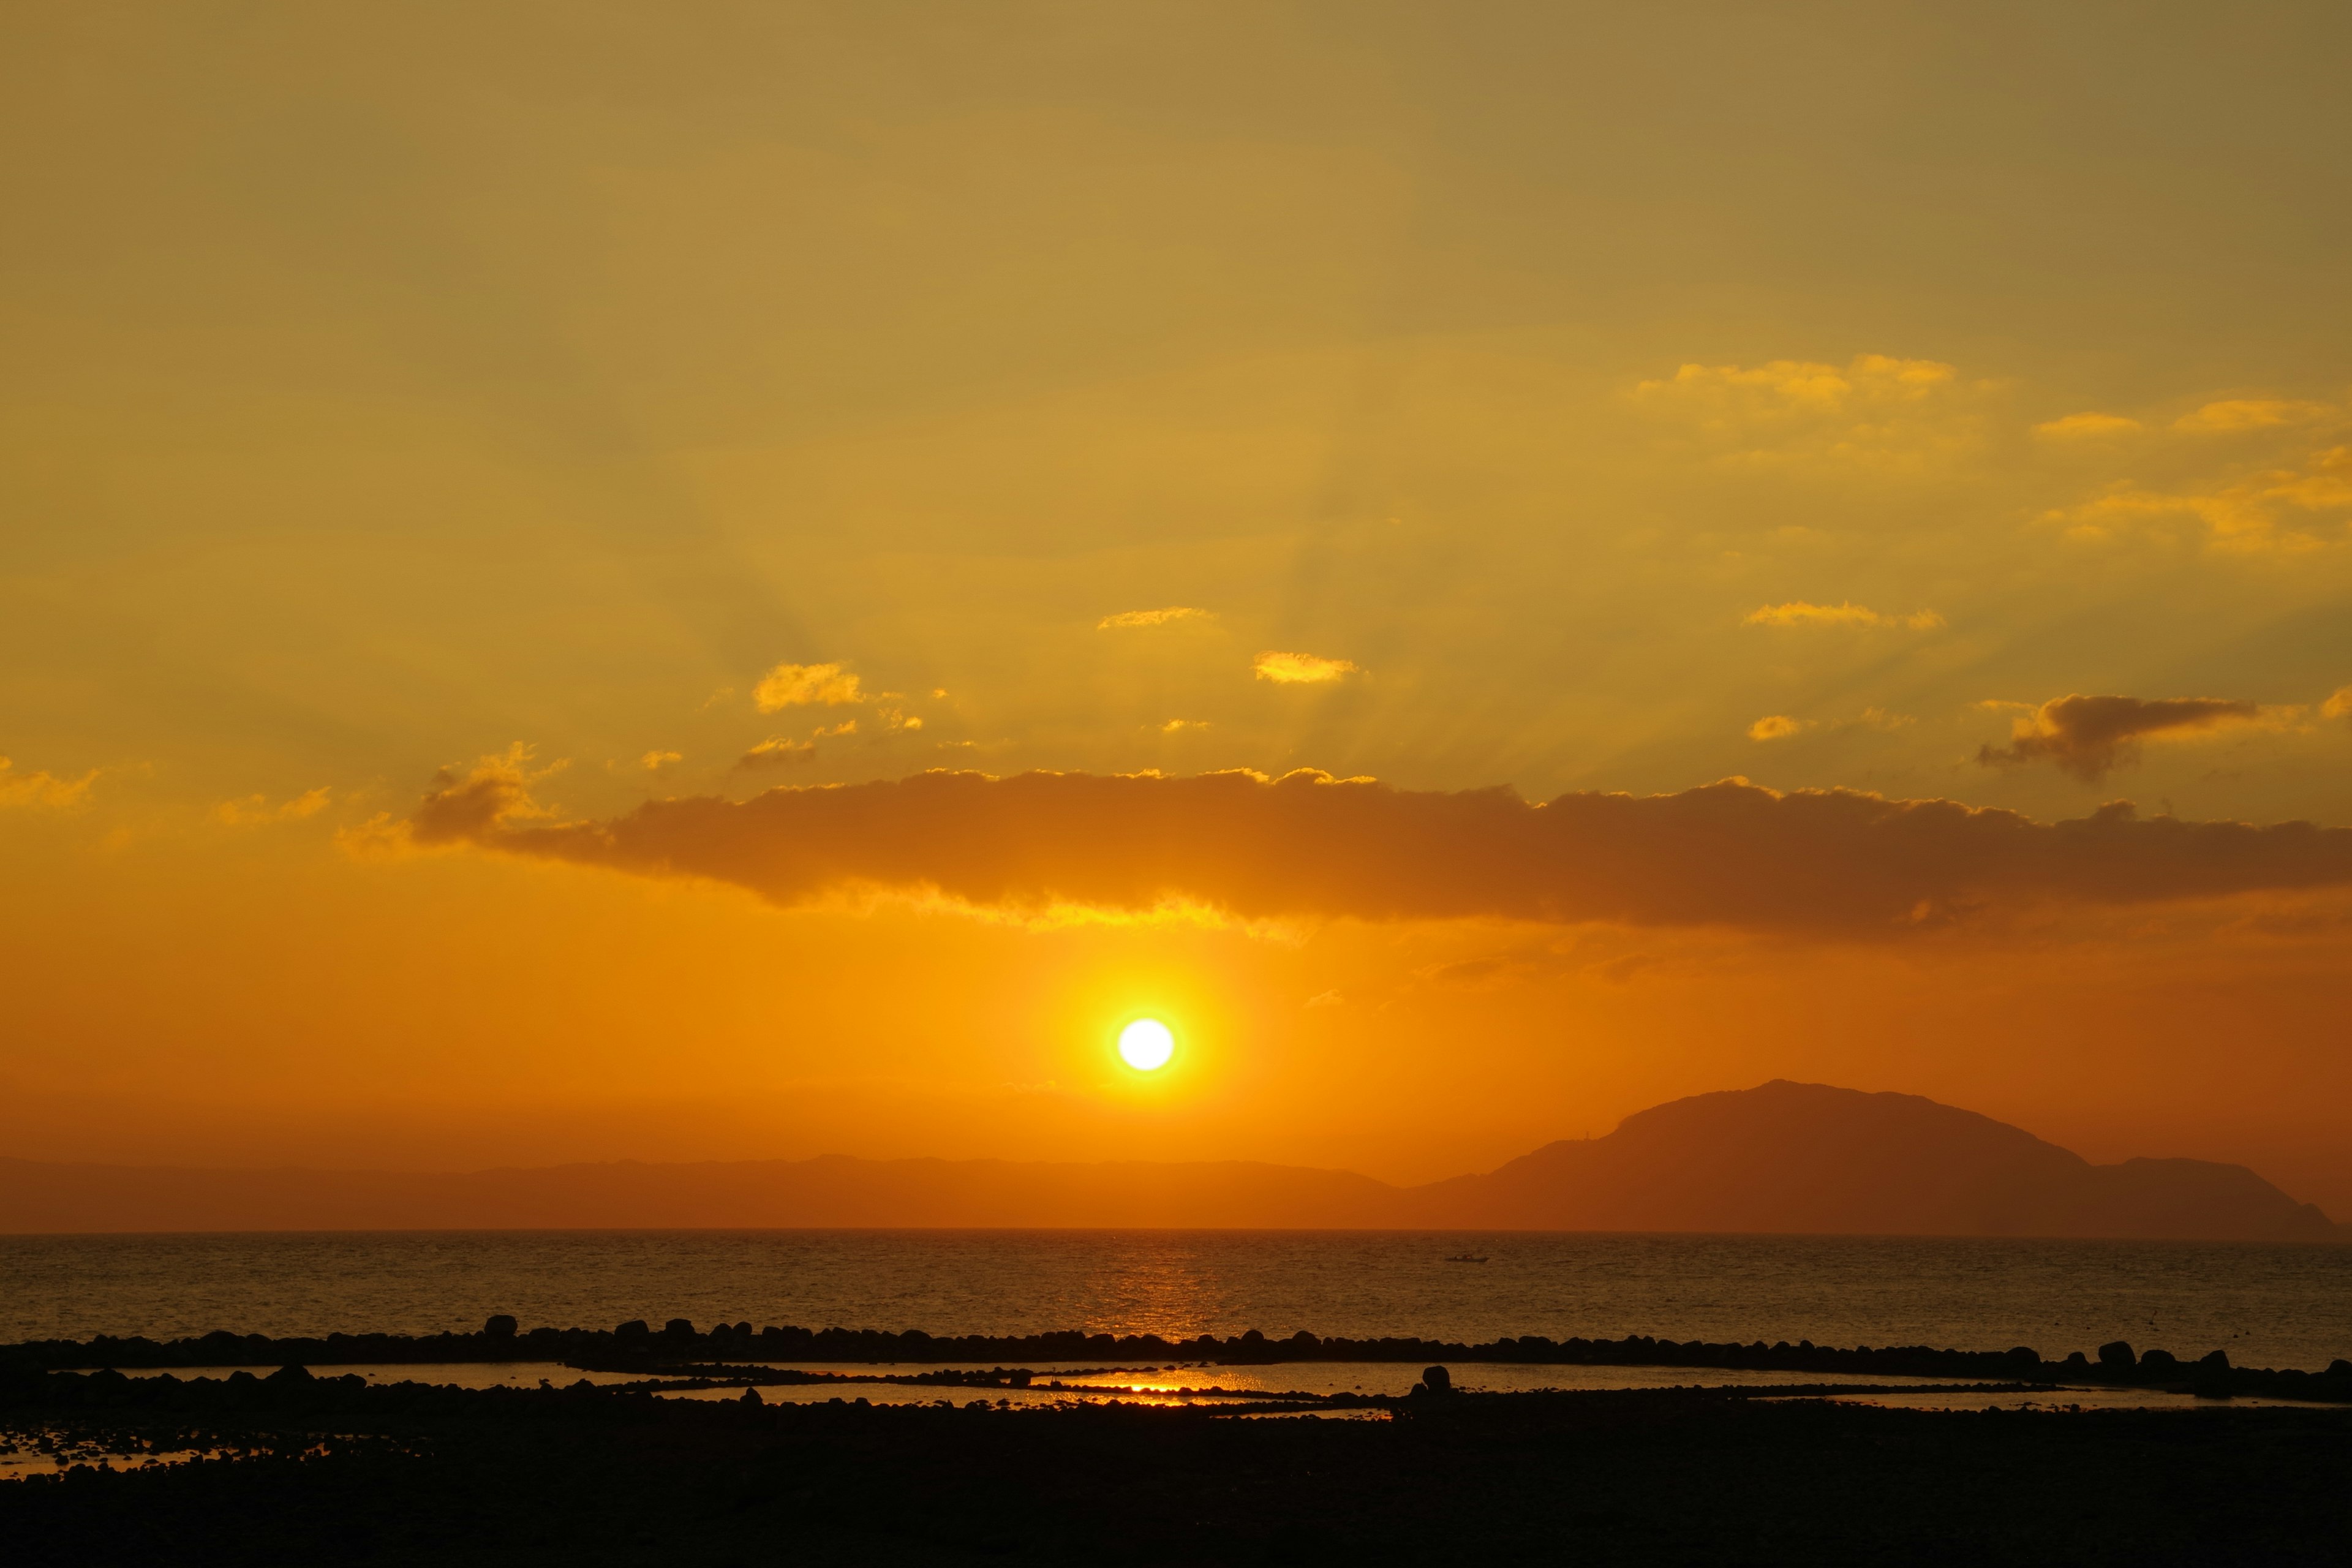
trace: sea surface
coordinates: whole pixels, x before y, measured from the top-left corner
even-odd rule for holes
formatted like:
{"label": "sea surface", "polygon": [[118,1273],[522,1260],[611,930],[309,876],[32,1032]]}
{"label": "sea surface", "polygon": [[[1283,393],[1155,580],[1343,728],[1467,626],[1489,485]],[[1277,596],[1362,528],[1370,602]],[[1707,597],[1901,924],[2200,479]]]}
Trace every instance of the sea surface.
{"label": "sea surface", "polygon": [[1407,1335],[1474,1342],[1511,1335],[1663,1338],[1998,1349],[2027,1345],[2052,1358],[2119,1338],[2191,1359],[2219,1347],[2241,1365],[2317,1368],[2352,1353],[2352,1247],[1995,1239],[1664,1236],[1523,1233],[835,1230],[0,1237],[0,1342],[94,1335],[184,1337],[217,1329],[277,1335],[471,1330],[498,1311],[532,1326],[605,1328],[632,1318],[1000,1335],[1075,1328],[1095,1333]]}

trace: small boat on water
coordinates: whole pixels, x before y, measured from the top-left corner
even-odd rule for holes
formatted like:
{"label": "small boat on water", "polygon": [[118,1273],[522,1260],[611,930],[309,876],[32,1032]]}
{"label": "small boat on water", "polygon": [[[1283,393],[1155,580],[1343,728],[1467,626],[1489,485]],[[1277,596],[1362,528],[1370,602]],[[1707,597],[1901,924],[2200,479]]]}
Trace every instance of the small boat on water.
{"label": "small boat on water", "polygon": [[1448,1256],[1443,1260],[1449,1263],[1483,1264],[1488,1261],[1487,1257],[1465,1254]]}

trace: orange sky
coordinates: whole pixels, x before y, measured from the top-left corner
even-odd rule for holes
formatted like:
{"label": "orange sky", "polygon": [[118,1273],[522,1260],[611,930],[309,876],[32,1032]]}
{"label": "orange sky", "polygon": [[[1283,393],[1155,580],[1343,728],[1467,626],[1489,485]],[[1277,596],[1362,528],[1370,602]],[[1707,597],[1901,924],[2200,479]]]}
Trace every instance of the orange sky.
{"label": "orange sky", "polygon": [[[2089,1154],[2232,1158],[2352,1218],[2352,359],[2341,7],[1071,5],[686,5],[16,6],[0,22],[0,614],[12,635],[0,675],[0,1152],[43,1158],[451,1166],[576,1158],[905,1153],[1271,1158],[1422,1179],[1482,1166],[1672,1096],[1785,1077],[1923,1093],[2013,1121]],[[1148,1012],[1177,1028],[1176,1062],[1149,1079],[1117,1066],[1115,1030]]]}

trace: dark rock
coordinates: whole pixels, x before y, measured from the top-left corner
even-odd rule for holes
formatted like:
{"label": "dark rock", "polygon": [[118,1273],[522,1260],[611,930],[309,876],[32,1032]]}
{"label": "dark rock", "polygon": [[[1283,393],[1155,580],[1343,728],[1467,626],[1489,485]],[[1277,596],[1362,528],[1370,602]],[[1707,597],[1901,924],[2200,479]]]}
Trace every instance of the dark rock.
{"label": "dark rock", "polygon": [[752,1405],[762,1405],[764,1401],[756,1386],[746,1386],[740,1403]]}
{"label": "dark rock", "polygon": [[1449,1371],[1444,1365],[1433,1365],[1424,1369],[1422,1382],[1431,1395],[1443,1395],[1454,1392]]}
{"label": "dark rock", "polygon": [[485,1336],[491,1339],[505,1340],[515,1338],[520,1326],[517,1319],[511,1315],[501,1313],[492,1315],[487,1320],[483,1331]]}
{"label": "dark rock", "polygon": [[2159,1349],[2151,1349],[2140,1357],[2139,1367],[2142,1372],[2159,1376],[2177,1375],[2180,1369],[2180,1364],[2171,1352]]}
{"label": "dark rock", "polygon": [[2135,1366],[2137,1359],[2133,1346],[2127,1342],[2116,1341],[2100,1346],[2096,1353],[2102,1366],[2113,1369],[2126,1370]]}
{"label": "dark rock", "polygon": [[278,1385],[305,1384],[314,1381],[313,1376],[305,1366],[299,1363],[289,1363],[272,1373],[264,1381]]}
{"label": "dark rock", "polygon": [[663,1332],[666,1337],[675,1340],[689,1340],[696,1337],[696,1331],[690,1320],[678,1318],[667,1321]]}
{"label": "dark rock", "polygon": [[644,1320],[632,1320],[619,1324],[614,1331],[614,1338],[625,1341],[646,1338],[650,1335],[649,1324]]}
{"label": "dark rock", "polygon": [[2217,1349],[2196,1363],[2190,1373],[2189,1391],[2193,1396],[2202,1399],[2230,1399],[2234,1392],[2232,1372],[2226,1352]]}
{"label": "dark rock", "polygon": [[2326,1374],[2332,1377],[2342,1376],[2352,1376],[2352,1361],[2339,1358],[2331,1362],[2326,1371]]}

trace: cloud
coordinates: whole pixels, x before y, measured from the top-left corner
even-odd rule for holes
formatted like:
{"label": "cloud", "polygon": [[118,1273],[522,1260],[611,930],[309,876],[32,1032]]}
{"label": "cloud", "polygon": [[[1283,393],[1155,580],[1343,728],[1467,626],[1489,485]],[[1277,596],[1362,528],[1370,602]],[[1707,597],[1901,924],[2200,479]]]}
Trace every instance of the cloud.
{"label": "cloud", "polygon": [[238,800],[222,803],[214,809],[215,819],[226,826],[242,826],[301,819],[316,815],[330,804],[331,794],[330,787],[320,786],[272,806],[264,795],[257,795]]}
{"label": "cloud", "polygon": [[1671,379],[1641,382],[1635,395],[1645,399],[1669,398],[1717,402],[1736,399],[1769,409],[1835,412],[1857,403],[1915,402],[1954,382],[1956,367],[1937,362],[1863,353],[1843,367],[1811,362],[1778,360],[1755,367],[1684,363]]}
{"label": "cloud", "polygon": [[1944,626],[1945,618],[1934,610],[1921,610],[1906,616],[1884,615],[1849,602],[1832,605],[1817,605],[1802,601],[1760,606],[1743,618],[1742,625],[1787,626],[1845,626],[1928,629]]}
{"label": "cloud", "polygon": [[1759,719],[1748,727],[1747,733],[1751,740],[1764,742],[1789,737],[1812,727],[1811,721],[1798,720],[1789,716],[1776,714]]}
{"label": "cloud", "polygon": [[1203,609],[1187,606],[1171,606],[1166,608],[1131,611],[1107,616],[1097,624],[1099,630],[1156,626],[1181,621],[1215,619],[1213,613]]}
{"label": "cloud", "polygon": [[2179,492],[2152,491],[2125,480],[2088,501],[2044,513],[2045,521],[2063,525],[2075,538],[2100,539],[2168,518],[2189,518],[2205,526],[2211,547],[2229,551],[2308,550],[2344,537],[2340,528],[2325,535],[2296,522],[2296,515],[2352,510],[2352,447],[2338,446],[2312,452],[2299,467],[2261,470],[2230,483]]}
{"label": "cloud", "polygon": [[683,760],[682,753],[672,751],[655,750],[647,752],[640,760],[642,767],[648,772],[658,772]]}
{"label": "cloud", "polygon": [[755,705],[762,713],[799,705],[852,705],[865,701],[857,675],[845,673],[839,663],[802,665],[786,663],[774,667],[759,682],[752,692]]}
{"label": "cloud", "polygon": [[2046,702],[2012,723],[2012,742],[2008,748],[1981,747],[1977,759],[1981,765],[2017,765],[2045,760],[2084,782],[2095,782],[2113,768],[2136,758],[2139,740],[2147,735],[2190,732],[2258,718],[2261,707],[2252,701],[2200,698],[2146,700],[2129,697],[2071,695]]}
{"label": "cloud", "polygon": [[2175,429],[2194,432],[2227,432],[2272,427],[2311,421],[2333,412],[2326,405],[2285,400],[2242,399],[2211,402],[2173,422]]}
{"label": "cloud", "polygon": [[1344,1005],[1345,998],[1339,990],[1327,990],[1308,998],[1304,1005],[1307,1009],[1318,1009]]}
{"label": "cloud", "polygon": [[1890,474],[1925,474],[1942,469],[1982,446],[1983,418],[1978,411],[1987,384],[1962,383],[1954,366],[1936,361],[1864,353],[1844,364],[1780,359],[1756,365],[1685,363],[1670,378],[1640,382],[1632,391],[1633,403],[1687,426],[1716,463],[1791,471],[1870,469]]}
{"label": "cloud", "polygon": [[1946,800],[1895,800],[1846,789],[1779,793],[1736,779],[1662,796],[1578,792],[1532,805],[1506,789],[1419,793],[1303,770],[1277,779],[1243,771],[1180,777],[1034,773],[1005,778],[944,770],[856,785],[771,789],[741,804],[710,796],[654,801],[612,820],[553,823],[537,810],[520,772],[494,758],[484,771],[436,783],[409,820],[419,845],[464,845],[654,877],[698,877],[739,886],[787,907],[877,889],[989,910],[1044,912],[1071,907],[1135,917],[1188,903],[1245,921],[1352,917],[1370,921],[1481,919],[1853,934],[1906,932],[2055,904],[2120,905],[2352,885],[2352,829],[2137,818],[2126,803],[2057,824]]}
{"label": "cloud", "polygon": [[15,773],[12,760],[0,755],[0,806],[63,807],[79,804],[97,776],[95,769],[77,780],[64,780],[45,771],[24,774]]}
{"label": "cloud", "polygon": [[2352,684],[2339,688],[2327,698],[2321,707],[2322,715],[2328,718],[2352,718]]}
{"label": "cloud", "polygon": [[1327,658],[1294,652],[1266,651],[1258,655],[1254,665],[1255,678],[1282,684],[1337,682],[1348,675],[1360,672],[1360,667],[1348,660]]}
{"label": "cloud", "polygon": [[813,742],[797,742],[777,736],[757,743],[738,758],[733,765],[734,769],[751,771],[781,766],[797,765],[814,762],[816,749]]}
{"label": "cloud", "polygon": [[2048,438],[2067,440],[2107,437],[2137,432],[2143,428],[2139,421],[2128,417],[2095,412],[2084,412],[2044,422],[2034,426],[2034,434]]}
{"label": "cloud", "polygon": [[1170,720],[1154,727],[1162,734],[1173,735],[1192,731],[1203,730],[1212,726],[1209,721],[1187,720],[1179,718]]}
{"label": "cloud", "polygon": [[62,779],[45,771],[24,774],[15,773],[13,760],[0,755],[0,807],[38,807],[63,808],[79,804],[97,776],[95,769],[74,780]]}
{"label": "cloud", "polygon": [[852,718],[835,724],[819,727],[813,731],[813,738],[818,739],[842,736],[856,733],[858,726],[857,719]]}

